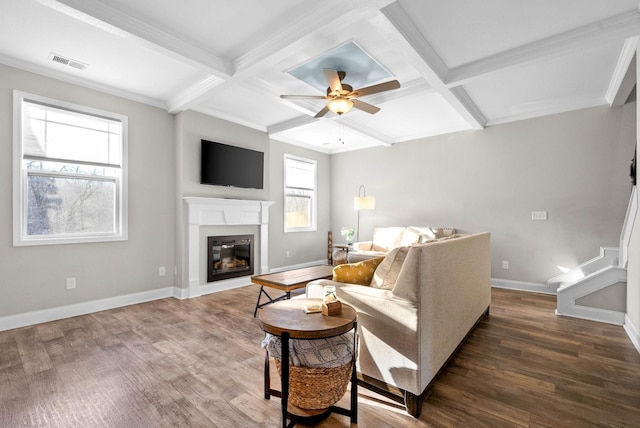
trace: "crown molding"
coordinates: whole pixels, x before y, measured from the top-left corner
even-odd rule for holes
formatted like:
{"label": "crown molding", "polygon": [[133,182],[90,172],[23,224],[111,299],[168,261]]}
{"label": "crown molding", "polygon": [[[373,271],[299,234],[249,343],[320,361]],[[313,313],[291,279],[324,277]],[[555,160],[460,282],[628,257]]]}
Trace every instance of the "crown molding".
{"label": "crown molding", "polygon": [[382,133],[373,131],[372,129],[354,120],[347,117],[342,117],[340,120],[340,124],[336,123],[338,118],[334,119],[334,123],[338,126],[341,124],[353,131],[366,136],[374,140],[381,145],[386,146],[391,146],[394,142],[392,138]]}
{"label": "crown molding", "polygon": [[463,118],[469,124],[472,129],[479,130],[483,129],[487,123],[487,119],[475,103],[468,94],[464,88],[460,87],[455,87],[450,89],[450,96],[446,96],[447,93],[444,94],[446,99]]}
{"label": "crown molding", "polygon": [[185,89],[176,94],[167,101],[167,108],[169,113],[175,113],[189,109],[198,99],[207,94],[207,92],[224,82],[225,81],[215,76],[211,75],[194,83]]}
{"label": "crown molding", "polygon": [[267,131],[266,127],[245,120],[221,111],[216,109],[207,108],[207,107],[193,106],[190,110],[214,117],[229,122],[249,128],[266,133]]}
{"label": "crown molding", "polygon": [[636,65],[633,60],[638,47],[639,36],[635,36],[627,39],[620,54],[608,88],[605,97],[611,107],[624,104],[629,95],[636,83]]}
{"label": "crown molding", "polygon": [[447,86],[459,86],[478,77],[510,67],[566,54],[567,52],[581,48],[590,48],[634,36],[640,33],[640,13],[637,9],[605,20],[580,27],[560,34],[527,44],[450,69],[446,79]]}
{"label": "crown molding", "polygon": [[115,35],[142,45],[152,50],[211,74],[224,79],[230,77],[231,64],[214,55],[202,48],[172,35],[133,16],[134,15],[115,7],[111,4],[100,0],[36,0],[40,3],[55,10],[87,24],[101,29]]}
{"label": "crown molding", "polygon": [[125,91],[106,85],[97,83],[66,72],[59,71],[32,63],[23,61],[0,54],[0,63],[11,67],[61,81],[122,98],[159,108],[164,109],[168,108],[164,101],[150,97],[146,97],[136,93]]}
{"label": "crown molding", "polygon": [[594,100],[590,100],[585,102],[575,101],[577,102],[557,103],[547,108],[538,110],[534,112],[526,113],[488,120],[486,124],[487,127],[497,125],[524,120],[547,116],[569,112],[589,108],[602,106],[608,104],[608,101],[604,98]]}
{"label": "crown molding", "polygon": [[313,123],[319,119],[317,119],[308,115],[301,115],[283,122],[272,125],[267,128],[267,132],[271,135],[276,135],[283,132],[287,131],[291,129],[302,127]]}

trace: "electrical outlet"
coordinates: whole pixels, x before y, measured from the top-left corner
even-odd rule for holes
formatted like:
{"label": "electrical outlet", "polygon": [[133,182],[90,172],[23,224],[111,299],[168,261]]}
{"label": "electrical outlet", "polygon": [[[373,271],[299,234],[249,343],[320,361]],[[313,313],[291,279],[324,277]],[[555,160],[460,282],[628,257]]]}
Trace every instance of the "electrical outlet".
{"label": "electrical outlet", "polygon": [[76,287],[76,279],[75,277],[71,277],[66,279],[66,289],[68,290],[77,288]]}
{"label": "electrical outlet", "polygon": [[531,219],[534,220],[547,220],[547,211],[532,211],[531,214]]}
{"label": "electrical outlet", "polygon": [[509,269],[509,261],[503,260],[502,263],[502,269]]}
{"label": "electrical outlet", "polygon": [[288,251],[286,251],[286,257],[289,258],[290,256],[290,252]]}
{"label": "electrical outlet", "polygon": [[159,276],[161,276],[161,277],[166,275],[166,270],[164,266],[160,267],[159,268]]}

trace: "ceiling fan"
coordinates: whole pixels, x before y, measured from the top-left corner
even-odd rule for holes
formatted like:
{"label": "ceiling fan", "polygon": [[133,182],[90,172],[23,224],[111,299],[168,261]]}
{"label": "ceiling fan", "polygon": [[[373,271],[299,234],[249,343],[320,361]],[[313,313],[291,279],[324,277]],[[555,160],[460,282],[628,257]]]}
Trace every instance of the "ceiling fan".
{"label": "ceiling fan", "polygon": [[377,113],[381,108],[361,101],[357,98],[389,90],[400,88],[400,83],[396,80],[386,82],[354,90],[351,85],[342,82],[347,72],[330,69],[322,69],[323,73],[329,84],[326,96],[316,95],[281,95],[280,97],[284,99],[323,99],[328,100],[327,105],[314,116],[316,119],[322,117],[330,111],[335,113],[341,115],[347,112],[353,107],[371,114]]}

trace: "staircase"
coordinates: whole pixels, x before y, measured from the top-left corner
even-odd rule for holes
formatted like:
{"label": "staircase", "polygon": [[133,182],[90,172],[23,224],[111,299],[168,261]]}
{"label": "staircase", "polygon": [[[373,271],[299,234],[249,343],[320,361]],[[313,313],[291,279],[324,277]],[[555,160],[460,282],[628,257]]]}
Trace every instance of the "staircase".
{"label": "staircase", "polygon": [[634,185],[631,195],[621,235],[619,248],[601,247],[599,256],[586,262],[567,272],[550,279],[546,282],[550,289],[557,289],[557,314],[587,319],[614,324],[623,325],[626,312],[627,249],[638,206],[637,191]]}

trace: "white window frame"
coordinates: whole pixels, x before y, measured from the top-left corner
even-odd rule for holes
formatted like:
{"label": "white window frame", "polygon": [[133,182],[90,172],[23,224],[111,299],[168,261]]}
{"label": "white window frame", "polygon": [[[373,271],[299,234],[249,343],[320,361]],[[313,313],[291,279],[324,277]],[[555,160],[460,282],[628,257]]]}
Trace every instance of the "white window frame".
{"label": "white window frame", "polygon": [[[13,95],[13,216],[13,246],[24,246],[98,242],[122,241],[128,239],[128,136],[128,117],[120,114],[104,111],[20,91],[14,90]],[[57,235],[45,235],[31,236],[27,235],[27,215],[28,181],[27,170],[22,168],[24,155],[23,148],[23,101],[31,101],[82,114],[101,117],[120,121],[122,126],[120,174],[115,181],[115,227],[113,233],[97,233]]]}
{"label": "white window frame", "polygon": [[[283,216],[284,232],[300,232],[317,231],[317,161],[310,159],[288,154],[284,154],[283,172],[284,176],[283,185],[284,190],[283,201]],[[311,206],[310,213],[311,218],[310,226],[306,227],[290,227],[287,225],[286,212],[286,200],[288,196],[293,195],[300,196],[299,194],[291,193],[297,191],[296,190],[310,193],[309,194]],[[313,168],[313,189],[304,188],[303,189],[287,186],[287,177],[288,163],[289,161],[300,162],[308,164],[309,168]]]}

